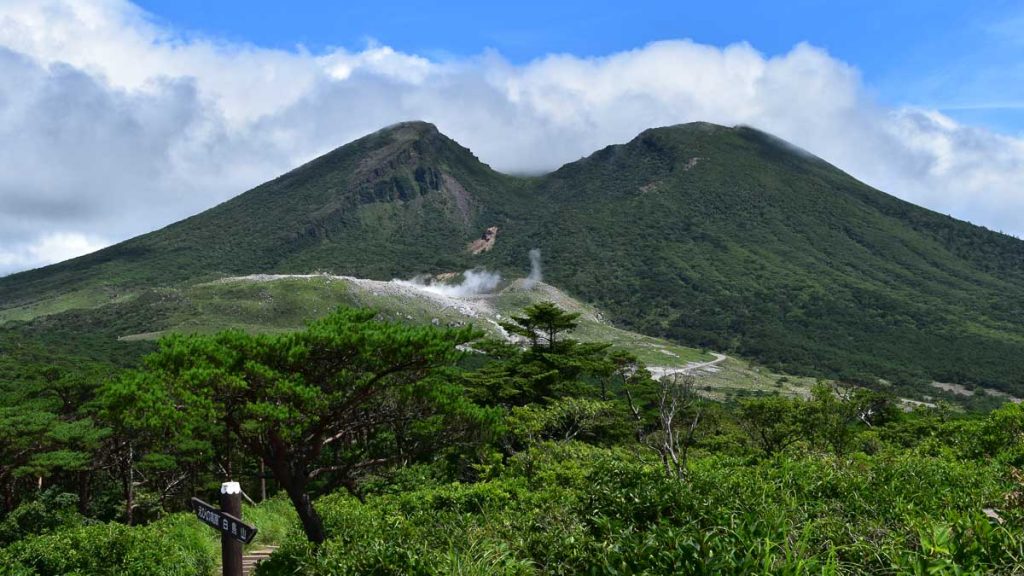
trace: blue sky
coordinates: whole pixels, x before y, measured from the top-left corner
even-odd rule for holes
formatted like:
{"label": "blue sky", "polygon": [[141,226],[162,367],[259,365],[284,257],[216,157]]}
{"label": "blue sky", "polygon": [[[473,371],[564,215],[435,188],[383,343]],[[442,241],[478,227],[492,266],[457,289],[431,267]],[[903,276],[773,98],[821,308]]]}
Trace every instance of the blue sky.
{"label": "blue sky", "polygon": [[857,68],[880,102],[889,105],[911,105],[938,109],[959,120],[1010,133],[1024,132],[1024,5],[1019,2],[992,0],[981,2],[938,0],[794,0],[786,2],[735,1],[613,2],[601,0],[490,2],[421,2],[402,0],[380,0],[375,2],[232,0],[144,0],[137,2],[163,24],[191,33],[274,48],[293,49],[299,44],[316,53],[336,47],[359,51],[372,41],[437,60],[473,56],[491,48],[514,63],[523,63],[553,53],[598,56],[634,49],[656,40],[689,38],[699,43],[723,46],[743,41],[769,56],[783,54],[801,42],[809,42]]}

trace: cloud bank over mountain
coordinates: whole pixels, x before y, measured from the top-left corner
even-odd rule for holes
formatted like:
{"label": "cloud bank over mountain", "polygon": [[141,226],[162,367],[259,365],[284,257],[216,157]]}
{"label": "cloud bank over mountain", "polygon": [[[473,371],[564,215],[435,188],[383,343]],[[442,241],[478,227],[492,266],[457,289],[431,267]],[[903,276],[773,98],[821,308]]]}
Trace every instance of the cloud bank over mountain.
{"label": "cloud bank over mountain", "polygon": [[156,25],[139,7],[119,0],[6,0],[0,8],[0,256],[0,274],[51,263],[159,227],[209,207],[350,140],[396,121],[427,119],[500,171],[540,173],[609,144],[626,141],[645,128],[701,120],[728,125],[746,124],[768,131],[820,156],[867,183],[915,203],[998,230],[1024,236],[1024,139],[956,123],[934,110],[880,106],[854,68],[811,45],[799,44],[783,55],[768,57],[746,43],[719,47],[678,40],[658,42],[593,59],[558,53],[517,66],[492,51],[467,59],[437,60],[372,44],[360,51],[275,50],[187,34]]}

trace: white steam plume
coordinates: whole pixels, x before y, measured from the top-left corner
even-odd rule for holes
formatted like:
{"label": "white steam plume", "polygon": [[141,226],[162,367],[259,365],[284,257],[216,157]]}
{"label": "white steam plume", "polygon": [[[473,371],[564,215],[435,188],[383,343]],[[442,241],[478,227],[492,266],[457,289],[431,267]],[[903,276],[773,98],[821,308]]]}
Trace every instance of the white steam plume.
{"label": "white steam plume", "polygon": [[543,280],[541,262],[541,250],[536,248],[529,251],[529,256],[531,264],[531,271],[524,283],[524,287],[527,289],[532,289],[535,285]]}
{"label": "white steam plume", "polygon": [[483,270],[468,270],[463,273],[463,281],[458,284],[450,284],[434,281],[427,282],[419,277],[409,281],[394,280],[396,283],[414,287],[421,290],[448,297],[466,297],[486,294],[492,292],[502,280],[500,274]]}

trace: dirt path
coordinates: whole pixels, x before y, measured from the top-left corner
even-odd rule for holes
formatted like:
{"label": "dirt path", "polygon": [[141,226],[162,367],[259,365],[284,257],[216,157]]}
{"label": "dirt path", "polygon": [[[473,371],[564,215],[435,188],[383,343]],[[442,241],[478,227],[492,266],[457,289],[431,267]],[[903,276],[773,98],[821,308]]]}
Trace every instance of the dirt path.
{"label": "dirt path", "polygon": [[706,371],[709,369],[713,369],[719,364],[727,359],[727,355],[711,352],[715,358],[710,361],[698,363],[690,363],[681,368],[675,367],[650,367],[648,368],[653,378],[657,379],[674,374],[694,375],[702,371]]}
{"label": "dirt path", "polygon": [[688,365],[682,369],[683,374],[688,374],[705,369],[709,367],[716,366],[728,358],[726,355],[714,352],[710,352],[715,358],[711,361],[689,365]]}

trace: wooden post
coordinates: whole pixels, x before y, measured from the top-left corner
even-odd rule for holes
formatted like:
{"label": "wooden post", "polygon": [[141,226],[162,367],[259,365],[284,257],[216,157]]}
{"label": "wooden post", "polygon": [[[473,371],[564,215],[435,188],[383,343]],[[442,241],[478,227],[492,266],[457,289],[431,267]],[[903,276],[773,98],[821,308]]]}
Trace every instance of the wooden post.
{"label": "wooden post", "polygon": [[[222,556],[223,576],[242,576],[242,543],[227,533],[223,533],[221,542],[222,550]],[[242,518],[241,488],[239,482],[224,482],[221,487],[220,505],[221,511],[240,519]]]}

